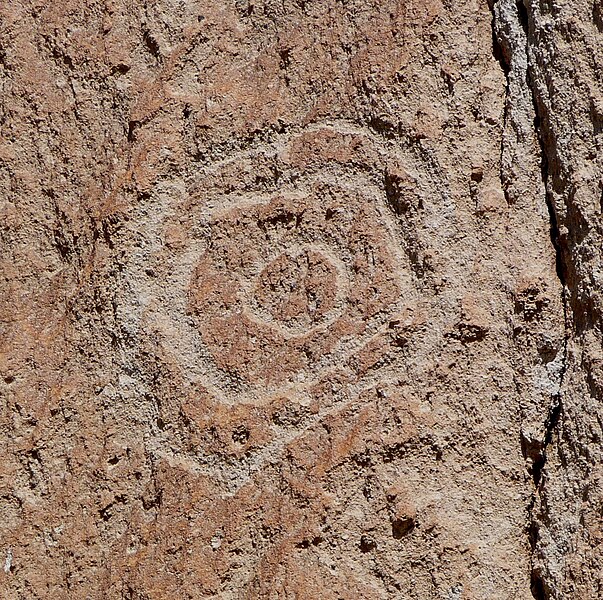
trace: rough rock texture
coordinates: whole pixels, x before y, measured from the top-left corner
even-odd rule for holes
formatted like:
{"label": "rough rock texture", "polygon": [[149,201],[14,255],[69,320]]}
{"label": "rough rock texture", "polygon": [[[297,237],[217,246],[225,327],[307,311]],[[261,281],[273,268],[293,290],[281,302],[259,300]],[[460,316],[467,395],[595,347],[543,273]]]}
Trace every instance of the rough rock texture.
{"label": "rough rock texture", "polygon": [[602,267],[603,5],[597,0],[484,1],[410,0],[129,0],[0,1],[0,423],[3,462],[0,471],[0,586],[2,599],[372,599],[603,598],[603,430]]}
{"label": "rough rock texture", "polygon": [[[532,511],[532,542],[534,546],[533,587],[537,598],[603,598],[603,522],[603,412],[601,405],[603,378],[601,267],[601,247],[603,199],[602,158],[603,90],[602,51],[603,15],[600,1],[552,2],[528,0],[523,5],[500,1],[496,8],[498,28],[509,66],[509,82],[521,79],[516,88],[524,90],[509,101],[519,113],[530,114],[524,96],[532,96],[534,124],[541,146],[541,166],[551,218],[553,239],[558,255],[557,272],[562,283],[566,333],[560,392],[555,398],[547,423],[544,475]],[[506,31],[516,32],[514,43]]]}

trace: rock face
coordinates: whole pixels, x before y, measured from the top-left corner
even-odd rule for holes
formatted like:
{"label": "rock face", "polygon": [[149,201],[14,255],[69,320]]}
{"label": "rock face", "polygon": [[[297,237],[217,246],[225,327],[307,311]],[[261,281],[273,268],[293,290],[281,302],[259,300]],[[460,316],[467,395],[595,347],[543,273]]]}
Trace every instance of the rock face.
{"label": "rock face", "polygon": [[[565,337],[560,387],[547,421],[544,477],[539,486],[532,512],[532,543],[534,547],[533,587],[537,598],[600,598],[603,594],[603,562],[601,558],[603,489],[601,476],[603,463],[602,442],[603,411],[601,405],[603,352],[602,347],[601,244],[603,203],[601,169],[603,75],[601,61],[603,23],[600,3],[594,2],[528,2],[514,6],[512,2],[501,2],[495,7],[497,27],[508,65],[510,88],[512,80],[519,93],[509,103],[518,113],[533,116],[541,147],[541,167],[551,219],[551,229],[557,253],[557,271],[563,287]],[[525,95],[533,98],[533,109],[528,111]],[[522,126],[513,122],[510,128],[518,132]]]}
{"label": "rock face", "polygon": [[485,599],[603,598],[603,413],[602,276],[603,7],[598,0],[521,1],[280,0],[30,1],[0,2],[0,282],[0,420],[3,462],[0,471],[0,586],[6,599]]}

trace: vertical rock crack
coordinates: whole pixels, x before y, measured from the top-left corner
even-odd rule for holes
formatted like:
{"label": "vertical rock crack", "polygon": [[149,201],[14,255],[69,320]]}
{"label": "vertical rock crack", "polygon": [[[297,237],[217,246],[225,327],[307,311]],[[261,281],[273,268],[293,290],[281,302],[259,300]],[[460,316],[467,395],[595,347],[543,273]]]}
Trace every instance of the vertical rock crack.
{"label": "vertical rock crack", "polygon": [[532,466],[532,474],[535,486],[534,492],[528,508],[529,534],[532,551],[531,564],[531,593],[536,600],[545,600],[550,597],[547,586],[535,564],[539,526],[534,511],[538,498],[543,492],[543,473],[554,434],[563,413],[563,388],[568,359],[568,348],[570,329],[566,272],[556,209],[550,192],[549,151],[542,129],[544,117],[540,109],[529,63],[528,46],[530,38],[530,15],[523,0],[498,0],[491,3],[493,40],[493,54],[506,75],[505,108],[501,148],[500,180],[508,202],[513,203],[509,191],[513,175],[507,172],[513,165],[513,155],[505,162],[506,146],[509,142],[508,127],[512,128],[516,137],[513,141],[518,144],[527,144],[527,134],[530,126],[538,141],[540,156],[540,168],[544,192],[544,199],[549,215],[551,243],[555,252],[557,276],[561,285],[564,328],[561,369],[559,375],[557,392],[552,395],[548,413],[544,420],[544,433],[540,455]]}

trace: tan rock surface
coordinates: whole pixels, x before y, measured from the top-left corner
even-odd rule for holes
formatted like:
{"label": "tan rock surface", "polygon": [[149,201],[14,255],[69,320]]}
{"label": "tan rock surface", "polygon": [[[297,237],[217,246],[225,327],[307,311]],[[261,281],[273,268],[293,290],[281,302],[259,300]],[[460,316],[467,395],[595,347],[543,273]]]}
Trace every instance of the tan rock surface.
{"label": "tan rock surface", "polygon": [[603,102],[598,56],[603,14],[591,1],[531,2],[348,0],[109,1],[71,0],[55,3],[18,0],[0,3],[1,408],[0,583],[2,599],[368,599],[601,598],[601,390],[603,386],[599,287],[601,184],[599,148]]}

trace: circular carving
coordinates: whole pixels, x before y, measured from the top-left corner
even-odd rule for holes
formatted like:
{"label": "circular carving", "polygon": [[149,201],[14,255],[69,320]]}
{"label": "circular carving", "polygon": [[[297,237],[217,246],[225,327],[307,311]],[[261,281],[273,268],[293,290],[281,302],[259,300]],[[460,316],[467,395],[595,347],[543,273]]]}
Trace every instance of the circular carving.
{"label": "circular carving", "polygon": [[251,385],[279,384],[287,380],[298,382],[322,369],[349,360],[353,340],[359,339],[382,322],[401,299],[402,291],[398,263],[389,249],[396,246],[375,202],[368,195],[337,188],[331,184],[317,184],[309,195],[303,198],[274,198],[268,203],[235,207],[216,216],[211,223],[211,246],[199,261],[191,283],[189,310],[196,318],[198,329],[217,367],[228,376]]}
{"label": "circular carving", "polygon": [[281,323],[291,329],[299,331],[321,323],[332,313],[336,303],[339,284],[337,269],[331,260],[322,253],[307,247],[295,256],[287,252],[281,254],[265,266],[259,275],[254,290],[254,300],[258,310],[258,314]]}

